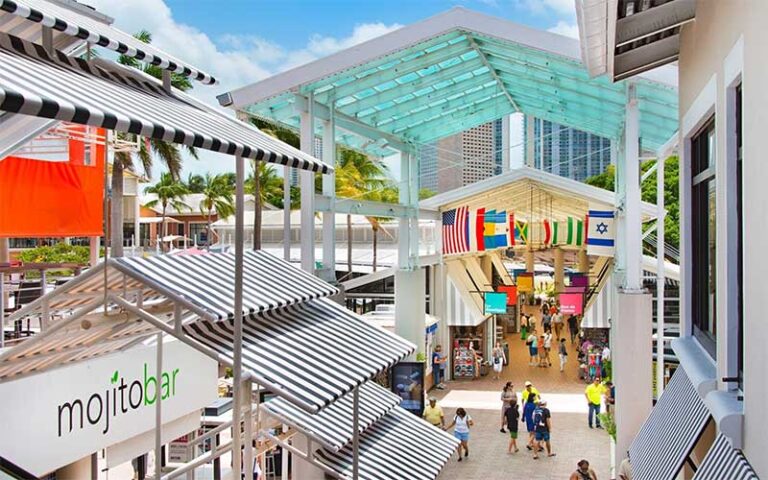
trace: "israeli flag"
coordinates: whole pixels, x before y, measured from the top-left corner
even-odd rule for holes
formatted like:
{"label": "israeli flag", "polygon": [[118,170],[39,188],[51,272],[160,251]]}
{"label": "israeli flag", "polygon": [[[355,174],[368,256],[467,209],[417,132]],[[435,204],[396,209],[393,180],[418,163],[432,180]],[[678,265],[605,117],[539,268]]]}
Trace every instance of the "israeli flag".
{"label": "israeli flag", "polygon": [[587,252],[590,255],[605,256],[613,257],[615,252],[615,212],[612,210],[606,210],[590,209],[588,214],[587,241]]}

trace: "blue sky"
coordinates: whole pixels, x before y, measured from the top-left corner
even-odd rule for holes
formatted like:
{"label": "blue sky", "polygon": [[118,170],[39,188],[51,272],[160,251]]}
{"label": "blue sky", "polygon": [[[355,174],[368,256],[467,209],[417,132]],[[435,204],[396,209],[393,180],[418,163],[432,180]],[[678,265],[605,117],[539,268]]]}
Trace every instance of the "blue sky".
{"label": "blue sky", "polygon": [[[356,0],[329,0],[323,1],[287,0],[134,0],[117,2],[113,0],[82,0],[115,19],[115,26],[130,33],[145,29],[152,33],[154,45],[215,76],[221,83],[213,87],[196,84],[191,94],[216,107],[216,95],[257,81],[279,72],[325,56],[459,5],[488,14],[505,18],[534,27],[576,37],[574,0]],[[199,162],[185,158],[185,171],[197,173],[234,171],[232,158],[201,150]],[[389,162],[395,175],[399,162]]]}

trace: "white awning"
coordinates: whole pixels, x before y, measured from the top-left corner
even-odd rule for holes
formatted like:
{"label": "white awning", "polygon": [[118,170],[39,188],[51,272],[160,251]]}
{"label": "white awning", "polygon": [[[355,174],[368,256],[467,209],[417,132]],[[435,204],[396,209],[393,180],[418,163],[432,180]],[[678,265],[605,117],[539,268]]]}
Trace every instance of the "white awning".
{"label": "white awning", "polygon": [[206,84],[216,83],[216,79],[208,74],[173,56],[137,39],[131,35],[120,30],[74,10],[50,1],[42,0],[0,0],[0,10],[18,16],[30,22],[38,23],[54,30],[75,38],[85,40],[94,46],[103,47],[172,72],[192,78]]}
{"label": "white awning", "polygon": [[94,61],[90,62],[56,53],[53,58],[40,46],[6,34],[0,34],[0,110],[94,126],[209,150],[328,174],[333,169],[311,156],[263,133],[254,127],[218,112],[177,91],[167,93],[157,80],[112,63]]}
{"label": "white awning", "polygon": [[694,475],[692,480],[720,480],[724,479],[733,480],[759,480],[759,478],[742,452],[732,447],[729,440],[724,435],[719,434],[712,446]]}
{"label": "white awning", "polygon": [[483,299],[480,291],[491,291],[492,287],[484,285],[476,286],[461,259],[445,262],[446,273],[450,284],[453,288],[449,289],[447,300],[449,304],[449,314],[447,320],[448,326],[476,326],[481,324],[488,318],[483,313]]}
{"label": "white awning", "polygon": [[679,366],[631,445],[629,450],[633,471],[633,480],[654,480],[675,478],[698,440],[710,417],[709,411],[688,377],[682,366]]}

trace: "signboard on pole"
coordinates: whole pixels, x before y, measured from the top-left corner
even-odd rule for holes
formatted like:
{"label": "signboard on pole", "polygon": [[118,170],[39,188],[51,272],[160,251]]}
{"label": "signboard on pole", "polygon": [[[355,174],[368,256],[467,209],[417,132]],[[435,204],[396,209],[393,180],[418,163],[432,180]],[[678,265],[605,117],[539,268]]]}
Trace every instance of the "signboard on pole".
{"label": "signboard on pole", "polygon": [[560,308],[562,314],[574,314],[579,315],[583,313],[583,293],[563,293],[559,295]]}
{"label": "signboard on pole", "polygon": [[484,315],[503,314],[507,314],[507,294],[498,292],[483,292],[484,300]]}
{"label": "signboard on pole", "polygon": [[517,304],[517,285],[501,285],[497,287],[497,291],[500,292],[506,293],[507,297],[507,305],[512,306]]}
{"label": "signboard on pole", "polygon": [[534,293],[534,277],[533,273],[528,273],[520,274],[517,278],[517,288],[518,292],[523,293]]}

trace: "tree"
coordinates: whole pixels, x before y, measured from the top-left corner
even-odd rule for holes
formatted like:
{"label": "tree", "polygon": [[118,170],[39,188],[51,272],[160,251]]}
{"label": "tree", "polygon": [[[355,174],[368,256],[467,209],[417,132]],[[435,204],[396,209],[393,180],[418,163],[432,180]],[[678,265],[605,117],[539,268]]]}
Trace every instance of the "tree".
{"label": "tree", "polygon": [[[110,241],[112,256],[119,257],[123,255],[123,182],[125,169],[136,170],[136,166],[132,155],[128,152],[116,152],[114,158],[112,166],[111,191],[111,216],[110,229],[111,237]],[[136,136],[129,134],[118,133],[118,138],[138,140],[139,148],[136,155],[146,176],[152,177],[153,155],[156,155],[168,170],[174,179],[179,179],[182,166],[182,160],[179,147],[175,144],[153,139],[146,143]],[[129,67],[138,69],[155,78],[162,78],[162,69],[158,66],[146,64],[132,57],[121,54],[118,58],[118,63]],[[173,87],[183,91],[191,89],[192,85],[188,77],[171,72],[171,83]],[[151,43],[153,37],[145,29],[133,35],[139,40],[145,43]],[[197,158],[197,153],[194,147],[186,147],[187,151],[193,158]]]}
{"label": "tree", "polygon": [[[198,174],[194,174],[190,173],[187,178],[185,183],[190,193],[203,193],[206,183],[207,179],[203,176]],[[226,181],[226,179],[223,180]]]}
{"label": "tree", "polygon": [[208,172],[203,179],[202,190],[198,193],[202,193],[203,198],[200,202],[199,207],[202,214],[206,216],[207,220],[207,226],[206,247],[210,249],[211,239],[213,235],[211,226],[212,222],[212,213],[214,209],[220,218],[226,218],[232,215],[235,209],[234,204],[234,190],[232,186],[228,184],[227,179],[224,175],[217,175],[213,176]]}
{"label": "tree", "polygon": [[151,208],[159,204],[162,208],[162,232],[161,239],[167,236],[167,227],[166,222],[167,208],[170,204],[176,211],[191,210],[190,206],[183,202],[182,198],[189,192],[186,186],[181,182],[177,180],[169,173],[163,173],[159,182],[145,189],[145,193],[155,194],[157,198],[145,204]]}
{"label": "tree", "polygon": [[263,162],[255,161],[253,163],[254,172],[246,179],[245,186],[246,190],[253,192],[255,205],[254,212],[254,250],[261,250],[261,245],[262,216],[263,204],[268,203],[274,205],[282,205],[282,191],[283,193],[282,179],[278,176],[274,167]]}
{"label": "tree", "polygon": [[[665,220],[665,240],[668,245],[678,247],[680,238],[679,229],[680,220],[679,211],[679,161],[677,156],[672,156],[665,161],[665,206],[667,213]],[[584,183],[615,192],[615,167],[611,164],[604,172],[586,179]],[[652,175],[641,184],[641,197],[643,201],[656,204],[656,176]],[[655,161],[646,161],[641,166],[641,174],[647,172]]]}

